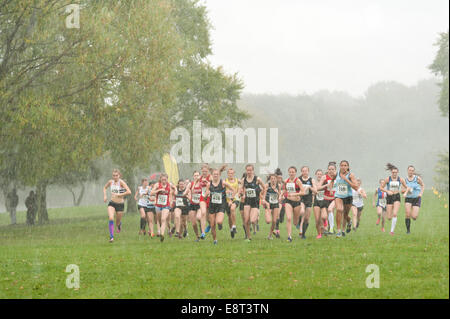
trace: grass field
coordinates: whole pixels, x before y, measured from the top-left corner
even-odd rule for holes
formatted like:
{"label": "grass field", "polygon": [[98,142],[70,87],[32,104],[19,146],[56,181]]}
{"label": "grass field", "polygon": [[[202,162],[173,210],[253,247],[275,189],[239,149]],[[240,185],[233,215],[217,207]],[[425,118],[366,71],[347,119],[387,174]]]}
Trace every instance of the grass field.
{"label": "grass field", "polygon": [[[286,223],[280,225],[282,240],[266,240],[268,228],[261,213],[260,223],[261,229],[250,243],[244,242],[240,218],[238,218],[238,233],[233,241],[230,237],[227,222],[218,236],[219,244],[214,247],[210,234],[203,242],[195,243],[192,229],[189,225],[190,236],[183,240],[168,238],[162,243],[156,238],[138,236],[139,215],[124,216],[123,230],[116,238],[115,243],[109,244],[106,208],[102,206],[56,209],[49,209],[50,225],[30,227],[24,226],[25,212],[18,212],[18,221],[22,225],[8,226],[9,218],[7,214],[0,214],[0,298],[266,298],[449,298],[449,209],[444,207],[444,200],[429,191],[424,196],[418,221],[412,223],[410,236],[405,234],[403,201],[394,237],[389,235],[390,222],[386,223],[387,233],[382,233],[376,223],[376,211],[367,200],[358,232],[352,232],[344,238],[326,237],[316,241],[314,221],[310,225],[306,241],[295,237],[292,243],[286,242]],[[67,264],[77,264],[80,270],[80,289],[66,289]],[[365,283],[368,275],[365,271],[368,264],[377,264],[380,270],[380,288],[368,289]]]}

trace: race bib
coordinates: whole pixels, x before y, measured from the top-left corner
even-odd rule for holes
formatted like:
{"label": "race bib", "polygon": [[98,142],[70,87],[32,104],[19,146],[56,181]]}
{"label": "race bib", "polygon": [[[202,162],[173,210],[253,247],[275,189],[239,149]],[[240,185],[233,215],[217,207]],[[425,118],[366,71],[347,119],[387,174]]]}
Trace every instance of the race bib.
{"label": "race bib", "polygon": [[206,187],[202,187],[202,197],[205,197],[206,195]]}
{"label": "race bib", "polygon": [[168,195],[159,195],[157,200],[157,204],[160,205],[166,205],[167,203],[167,201]]}
{"label": "race bib", "polygon": [[111,188],[111,193],[114,194],[119,194],[120,186],[116,185],[112,185]]}
{"label": "race bib", "polygon": [[233,192],[232,191],[228,191],[226,194],[226,197],[231,200],[233,197]]}
{"label": "race bib", "polygon": [[256,197],[256,193],[255,189],[249,188],[247,188],[246,191],[246,196],[250,198],[254,198]]}
{"label": "race bib", "polygon": [[332,191],[331,182],[332,181],[328,181],[327,183],[327,187],[328,191]]}
{"label": "race bib", "polygon": [[288,193],[295,193],[296,191],[295,187],[295,183],[287,183],[286,185],[286,189]]}
{"label": "race bib", "polygon": [[278,194],[272,193],[270,194],[269,195],[269,203],[272,204],[277,204],[278,202]]}
{"label": "race bib", "polygon": [[176,205],[177,207],[184,206],[185,206],[184,203],[184,202],[183,198],[179,197],[177,197],[176,200]]}
{"label": "race bib", "polygon": [[222,194],[220,193],[212,193],[211,196],[211,202],[215,204],[222,204]]}
{"label": "race bib", "polygon": [[394,191],[398,191],[400,188],[400,182],[398,181],[391,181],[390,184],[390,190]]}
{"label": "race bib", "polygon": [[337,193],[340,195],[346,195],[348,193],[348,189],[347,185],[343,184],[339,184],[337,187]]}
{"label": "race bib", "polygon": [[192,196],[192,202],[196,204],[198,204],[200,201],[200,194],[196,193],[195,192]]}
{"label": "race bib", "polygon": [[154,205],[156,201],[156,200],[153,196],[153,199],[149,199],[149,205]]}
{"label": "race bib", "polygon": [[320,200],[324,200],[324,191],[319,191],[316,196],[316,199],[322,201]]}
{"label": "race bib", "polygon": [[309,194],[310,193],[310,189],[311,185],[305,184],[303,184],[303,186],[305,190],[305,194]]}
{"label": "race bib", "polygon": [[386,207],[386,202],[387,204],[386,199],[387,198],[382,198],[380,199],[379,200],[379,206],[384,207]]}

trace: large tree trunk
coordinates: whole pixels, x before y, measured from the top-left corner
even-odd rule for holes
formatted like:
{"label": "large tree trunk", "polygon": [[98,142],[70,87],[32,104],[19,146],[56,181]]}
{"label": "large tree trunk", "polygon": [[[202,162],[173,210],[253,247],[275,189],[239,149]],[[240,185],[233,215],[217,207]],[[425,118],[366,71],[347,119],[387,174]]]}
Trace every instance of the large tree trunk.
{"label": "large tree trunk", "polygon": [[11,210],[10,208],[10,215],[11,221],[11,225],[15,225],[16,223],[16,208],[12,208]]}
{"label": "large tree trunk", "polygon": [[78,198],[75,203],[75,206],[80,206],[80,204],[85,192],[85,186],[83,182],[81,185],[81,191],[78,197]]}
{"label": "large tree trunk", "polygon": [[136,190],[136,180],[134,175],[133,170],[125,170],[124,175],[124,180],[127,184],[129,187],[131,191],[131,195],[128,195],[126,199],[127,205],[126,209],[126,213],[137,213],[137,203],[134,199],[134,197]]}
{"label": "large tree trunk", "polygon": [[37,201],[37,206],[38,224],[43,224],[48,223],[49,220],[48,215],[46,203],[46,191],[47,183],[45,182],[38,182],[37,187],[36,193]]}
{"label": "large tree trunk", "polygon": [[10,202],[10,193],[11,191],[9,187],[6,187],[3,192],[5,200],[5,207],[7,212],[9,212],[10,217],[11,221],[11,225],[17,224],[16,223],[16,212],[15,208],[13,208],[11,203]]}

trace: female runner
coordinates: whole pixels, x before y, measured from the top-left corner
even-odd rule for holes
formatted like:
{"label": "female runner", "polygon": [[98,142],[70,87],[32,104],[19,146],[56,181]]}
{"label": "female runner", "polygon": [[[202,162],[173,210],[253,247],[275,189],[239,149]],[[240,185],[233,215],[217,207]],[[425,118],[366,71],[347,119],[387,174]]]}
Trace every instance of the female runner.
{"label": "female runner", "polygon": [[[202,193],[200,199],[201,219],[200,221],[202,234],[201,236],[203,240],[207,234],[210,230],[210,225],[206,226],[208,210],[210,201],[209,197],[206,196],[207,184],[211,179],[211,173],[212,169],[206,163],[201,166],[201,175],[200,180],[202,188]],[[225,163],[219,170],[220,174],[224,171],[227,165]]]}
{"label": "female runner", "polygon": [[317,193],[317,186],[315,182],[309,175],[309,167],[303,166],[301,169],[301,173],[300,180],[302,183],[305,190],[305,195],[301,196],[300,213],[301,219],[300,217],[299,228],[300,230],[299,235],[302,239],[306,239],[306,232],[309,225],[309,221],[311,213],[312,207],[313,193]]}
{"label": "female runner", "polygon": [[[379,186],[375,192],[374,194],[373,201],[373,207],[376,207],[377,211],[378,218],[376,224],[377,225],[379,225],[381,219],[382,226],[381,224],[381,231],[385,233],[385,228],[386,204],[386,199],[387,193],[382,191],[381,189],[385,188],[386,184],[385,180],[381,179],[379,182]],[[377,200],[376,205],[375,203],[375,199]]]}
{"label": "female runner", "polygon": [[316,228],[318,236],[315,238],[320,239],[324,233],[326,235],[327,219],[328,217],[327,208],[324,197],[325,190],[328,185],[326,184],[322,185],[323,171],[319,168],[315,173],[315,178],[316,176],[315,182],[317,186],[316,193],[314,197],[314,204],[313,208],[314,212]]}
{"label": "female runner", "polygon": [[407,187],[404,193],[405,197],[405,222],[407,230],[407,234],[410,234],[410,225],[411,219],[416,220],[418,216],[421,204],[421,200],[425,187],[422,179],[419,174],[416,173],[414,166],[410,165],[407,172],[408,176],[406,179],[406,183]]}
{"label": "female runner", "polygon": [[276,223],[279,217],[280,206],[279,204],[281,196],[281,185],[277,181],[277,176],[274,174],[269,174],[269,183],[265,187],[266,190],[263,202],[263,206],[265,209],[265,220],[267,224],[272,224],[270,230],[268,237],[269,241],[273,239],[272,234],[279,238],[280,238],[279,231],[275,230]]}
{"label": "female runner", "polygon": [[325,186],[324,195],[324,207],[326,208],[328,216],[328,221],[329,229],[328,234],[334,234],[334,216],[333,212],[335,208],[335,192],[333,189],[332,183],[336,177],[336,162],[329,162],[326,174],[323,176],[319,186]]}
{"label": "female runner", "polygon": [[226,189],[232,190],[231,185],[224,181],[220,177],[220,173],[219,169],[213,169],[212,174],[212,178],[210,182],[208,182],[207,187],[206,196],[208,196],[210,201],[208,218],[215,246],[217,244],[216,223],[219,229],[221,231],[224,218],[225,206],[227,205],[226,198]]}
{"label": "female runner", "polygon": [[305,194],[304,188],[302,182],[296,176],[297,172],[296,168],[292,166],[288,169],[288,173],[289,177],[285,181],[282,189],[286,192],[285,197],[285,206],[286,222],[288,237],[287,241],[292,243],[292,218],[294,214],[294,224],[298,226],[300,215],[300,196]]}
{"label": "female runner", "polygon": [[104,198],[104,202],[107,203],[107,198],[106,191],[108,187],[110,187],[111,193],[111,198],[108,204],[109,229],[110,237],[109,241],[111,244],[114,240],[114,216],[116,220],[117,230],[120,234],[122,224],[121,221],[123,215],[124,209],[124,197],[131,194],[131,191],[128,186],[124,181],[120,179],[120,172],[118,169],[114,169],[112,175],[112,179],[107,182],[103,189]]}
{"label": "female runner", "polygon": [[352,188],[357,190],[358,188],[354,174],[350,172],[349,162],[343,159],[340,163],[340,169],[334,181],[332,182],[335,190],[336,214],[336,220],[338,232],[337,237],[345,236],[345,230],[348,218],[348,215],[351,208],[353,199],[352,194]]}
{"label": "female runner", "polygon": [[[200,180],[200,173],[196,170],[193,175],[193,179],[190,184],[188,188],[189,192],[188,193],[188,197],[190,201],[189,214],[189,219],[193,228],[194,232],[196,236],[196,242],[198,242],[201,237],[198,229],[197,222],[198,220],[200,225],[201,218],[200,199],[202,191],[202,188]],[[201,238],[204,239],[204,237]]]}
{"label": "female runner", "polygon": [[[135,201],[138,201],[138,210],[140,214],[141,218],[140,219],[140,226],[139,235],[143,234],[145,235],[146,234],[146,230],[145,230],[147,222],[147,214],[149,211],[149,198],[148,200],[149,195],[149,191],[150,189],[148,185],[148,179],[144,177],[141,181],[141,185],[137,189],[134,197]],[[139,195],[139,200],[138,198]]]}
{"label": "female runner", "polygon": [[361,181],[358,177],[357,181],[356,179],[358,188],[357,190],[352,189],[352,197],[353,197],[351,210],[352,210],[353,219],[352,222],[353,230],[356,231],[356,230],[359,226],[360,221],[361,213],[364,207],[364,205],[363,198],[367,200],[367,195],[363,188],[361,186]]}
{"label": "female runner", "polygon": [[[284,200],[282,195],[280,203],[280,209],[279,216],[276,222],[276,229],[278,236],[279,234],[279,224],[283,222],[285,213],[285,205]],[[282,175],[282,172],[280,168],[278,168],[275,170],[275,174],[277,178],[277,183],[278,183],[280,188],[282,188],[284,183]]]}
{"label": "female runner", "polygon": [[168,219],[170,214],[170,203],[174,200],[172,200],[174,192],[172,186],[168,181],[168,175],[164,173],[161,173],[159,181],[151,191],[151,195],[156,195],[156,207],[157,217],[160,221],[161,226],[160,229],[160,241],[163,242],[166,228],[169,221]]}
{"label": "female runner", "polygon": [[[152,195],[149,195],[148,208],[149,213],[147,215],[148,226],[149,230],[148,234],[151,238],[155,237],[154,230],[154,226],[156,219],[156,210],[155,206],[156,202],[156,196]],[[151,194],[151,190],[152,190],[156,182],[152,181],[151,180],[149,187],[149,194]],[[159,223],[156,223],[157,227],[157,232],[159,235],[160,231],[160,227]]]}
{"label": "female runner", "polygon": [[385,179],[386,184],[386,188],[381,189],[382,191],[387,193],[387,204],[386,208],[387,216],[388,220],[392,220],[391,226],[390,235],[394,235],[397,219],[398,212],[400,208],[401,204],[400,193],[402,185],[405,190],[407,186],[404,179],[398,176],[398,168],[394,165],[388,162],[385,169],[391,171],[391,175]]}
{"label": "female runner", "polygon": [[227,173],[228,175],[225,181],[227,183],[231,186],[231,189],[227,190],[226,194],[227,200],[227,204],[225,208],[228,216],[228,220],[230,231],[231,238],[234,238],[237,232],[236,223],[236,210],[239,205],[240,200],[238,195],[239,187],[239,180],[235,176],[235,172],[233,168],[229,168]]}
{"label": "female runner", "polygon": [[175,203],[174,214],[175,222],[176,236],[180,239],[182,238],[181,231],[182,222],[182,218],[186,219],[189,212],[188,200],[187,198],[188,188],[186,188],[184,180],[180,179],[176,187],[175,194]]}
{"label": "female runner", "polygon": [[259,212],[259,199],[257,196],[256,189],[258,184],[263,192],[265,192],[265,186],[261,179],[254,174],[254,166],[251,164],[247,164],[245,168],[246,168],[246,177],[241,181],[242,185],[241,191],[242,191],[244,199],[244,225],[246,232],[248,242],[251,240],[250,223],[256,224],[257,219]]}

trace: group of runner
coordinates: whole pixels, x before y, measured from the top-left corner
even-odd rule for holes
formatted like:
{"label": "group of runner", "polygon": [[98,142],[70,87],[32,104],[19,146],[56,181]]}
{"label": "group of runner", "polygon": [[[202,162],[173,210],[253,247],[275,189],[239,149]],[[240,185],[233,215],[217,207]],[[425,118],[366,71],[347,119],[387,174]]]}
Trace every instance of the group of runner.
{"label": "group of runner", "polygon": [[[286,221],[287,242],[293,242],[292,225],[299,231],[300,238],[305,239],[311,215],[313,211],[318,240],[325,235],[335,235],[341,237],[350,232],[358,229],[365,199],[367,195],[361,185],[361,180],[351,173],[348,161],[342,160],[337,168],[337,162],[330,162],[325,172],[320,169],[316,170],[314,178],[310,176],[310,169],[306,166],[301,167],[299,176],[296,167],[292,166],[288,169],[288,176],[285,180],[280,169],[268,175],[266,181],[255,175],[253,164],[247,164],[242,178],[237,178],[235,170],[224,165],[218,169],[211,168],[208,164],[203,164],[200,171],[195,171],[191,179],[180,179],[176,185],[170,183],[167,174],[162,173],[157,181],[142,180],[134,195],[140,214],[140,235],[158,236],[163,243],[166,233],[181,238],[188,236],[188,222],[191,223],[197,242],[205,239],[207,233],[211,232],[214,244],[217,244],[217,229],[222,230],[226,213],[231,239],[237,234],[236,213],[238,208],[241,216],[245,240],[249,242],[259,229],[260,206],[265,212],[265,222],[271,226],[267,239],[280,238],[280,224]],[[412,166],[408,166],[408,177],[404,179],[398,176],[398,168],[388,162],[386,169],[392,174],[385,179],[380,180],[380,185],[374,194],[373,203],[378,215],[377,225],[381,224],[383,233],[386,218],[391,221],[390,235],[394,234],[400,203],[400,193],[405,197],[405,221],[407,233],[410,234],[410,218],[417,219],[424,189],[423,181]],[[110,242],[114,241],[114,222],[117,226],[117,232],[121,232],[125,196],[131,195],[130,187],[120,178],[120,170],[114,169],[111,180],[106,183],[103,190],[105,203],[107,200],[107,189],[111,188],[111,198],[108,204]],[[222,180],[221,175],[226,169],[227,177]],[[155,225],[157,230],[154,234]]]}

